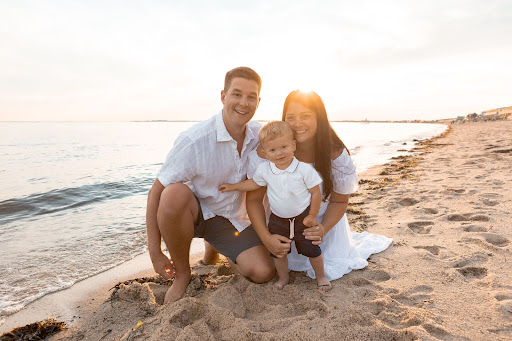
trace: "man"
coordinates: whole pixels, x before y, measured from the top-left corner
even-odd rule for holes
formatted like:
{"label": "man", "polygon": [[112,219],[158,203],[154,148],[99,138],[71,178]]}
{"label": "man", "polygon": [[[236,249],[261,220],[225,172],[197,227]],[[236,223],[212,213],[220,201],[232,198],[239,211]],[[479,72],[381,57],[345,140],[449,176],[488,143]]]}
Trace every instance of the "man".
{"label": "man", "polygon": [[227,182],[235,183],[246,179],[249,153],[258,146],[258,132],[261,125],[250,121],[254,115],[260,100],[261,79],[255,71],[246,67],[238,67],[226,73],[224,88],[221,92],[222,110],[219,114],[190,128],[179,136],[175,143],[150,190],[148,196],[146,220],[149,252],[155,271],[165,278],[171,278],[165,268],[174,269],[169,260],[161,251],[161,237],[166,244],[174,264],[175,279],[165,296],[164,303],[172,303],[183,296],[189,283],[191,275],[189,260],[190,245],[193,237],[201,237],[205,239],[205,250],[204,263],[211,263],[218,251],[227,257],[233,269],[253,282],[262,283],[269,281],[273,276],[275,270],[268,251],[261,242],[248,219],[245,206],[245,195],[239,192],[223,193],[218,190],[219,185]]}

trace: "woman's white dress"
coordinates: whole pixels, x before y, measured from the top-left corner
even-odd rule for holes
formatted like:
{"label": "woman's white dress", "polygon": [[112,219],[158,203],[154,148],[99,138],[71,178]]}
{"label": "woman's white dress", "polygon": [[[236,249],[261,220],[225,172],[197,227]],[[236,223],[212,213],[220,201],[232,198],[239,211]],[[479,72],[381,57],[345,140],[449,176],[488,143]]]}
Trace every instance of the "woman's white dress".
{"label": "woman's white dress", "polygon": [[[324,261],[325,272],[329,281],[339,278],[355,269],[362,269],[368,265],[367,260],[371,254],[378,253],[384,250],[393,242],[391,238],[366,232],[359,233],[351,231],[345,214],[342,218],[325,236],[320,245]],[[350,194],[356,192],[358,188],[358,179],[355,165],[345,149],[342,154],[332,162],[333,191],[340,194]],[[306,271],[311,278],[315,278],[315,273],[307,257],[297,253],[295,243],[292,242],[291,252],[288,256],[288,264],[289,270],[300,271]],[[254,150],[249,156],[248,178],[252,177],[258,165],[265,160],[260,158]],[[329,203],[328,199],[326,202],[322,202],[317,220],[321,221]]]}

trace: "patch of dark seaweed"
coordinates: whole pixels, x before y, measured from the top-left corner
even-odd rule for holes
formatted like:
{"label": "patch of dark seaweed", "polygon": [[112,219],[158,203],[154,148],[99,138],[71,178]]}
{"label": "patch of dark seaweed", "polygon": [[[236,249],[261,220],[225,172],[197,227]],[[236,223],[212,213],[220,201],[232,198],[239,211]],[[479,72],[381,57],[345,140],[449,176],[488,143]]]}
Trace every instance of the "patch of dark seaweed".
{"label": "patch of dark seaweed", "polygon": [[0,337],[0,341],[29,340],[44,340],[49,337],[65,329],[66,329],[66,323],[58,321],[52,318],[46,320],[37,322],[20,327],[16,328],[11,331],[1,335]]}

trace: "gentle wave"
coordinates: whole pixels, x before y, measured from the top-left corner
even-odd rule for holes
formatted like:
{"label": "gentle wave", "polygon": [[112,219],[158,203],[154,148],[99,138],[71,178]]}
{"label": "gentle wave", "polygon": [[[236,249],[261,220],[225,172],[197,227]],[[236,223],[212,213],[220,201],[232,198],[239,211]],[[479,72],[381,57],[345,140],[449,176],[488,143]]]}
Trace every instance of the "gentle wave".
{"label": "gentle wave", "polygon": [[121,198],[139,194],[148,190],[154,180],[154,177],[148,177],[137,179],[128,179],[124,181],[91,184],[75,187],[52,190],[44,193],[37,193],[24,197],[5,200],[0,203],[0,224],[5,224],[17,220],[24,219],[28,219],[32,217],[71,209],[108,200]]}

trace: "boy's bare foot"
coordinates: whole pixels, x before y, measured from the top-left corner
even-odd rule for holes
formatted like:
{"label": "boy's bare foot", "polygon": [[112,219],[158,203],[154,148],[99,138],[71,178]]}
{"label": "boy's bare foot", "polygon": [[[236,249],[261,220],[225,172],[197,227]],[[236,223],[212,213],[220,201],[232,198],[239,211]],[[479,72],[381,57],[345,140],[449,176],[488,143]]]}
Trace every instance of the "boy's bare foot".
{"label": "boy's bare foot", "polygon": [[282,290],[289,282],[289,278],[288,276],[286,277],[282,277],[278,278],[278,279],[274,284],[274,285],[277,289]]}
{"label": "boy's bare foot", "polygon": [[167,291],[164,300],[164,304],[172,303],[178,300],[183,297],[190,281],[191,276],[185,277],[181,276],[174,279],[173,283],[169,289]]}
{"label": "boy's bare foot", "polygon": [[332,285],[331,284],[326,277],[327,276],[321,276],[323,277],[318,277],[316,278],[318,287],[321,292],[327,292],[331,290],[332,289]]}

